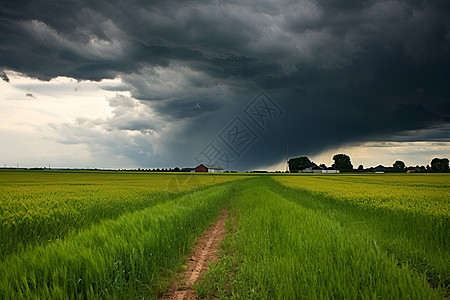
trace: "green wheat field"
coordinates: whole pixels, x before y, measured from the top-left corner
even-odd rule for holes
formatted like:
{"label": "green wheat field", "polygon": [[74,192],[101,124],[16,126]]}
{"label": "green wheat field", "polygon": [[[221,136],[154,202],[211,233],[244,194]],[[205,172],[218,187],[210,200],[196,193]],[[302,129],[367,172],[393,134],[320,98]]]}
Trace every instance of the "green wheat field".
{"label": "green wheat field", "polygon": [[450,174],[324,174],[317,175],[297,174],[221,174],[53,171],[25,171],[3,170],[0,174],[0,299],[154,299],[162,295],[183,264],[196,239],[218,218],[223,207],[228,207],[230,214],[227,224],[227,236],[221,245],[221,259],[213,263],[195,287],[200,298],[248,299],[444,299],[450,294]]}

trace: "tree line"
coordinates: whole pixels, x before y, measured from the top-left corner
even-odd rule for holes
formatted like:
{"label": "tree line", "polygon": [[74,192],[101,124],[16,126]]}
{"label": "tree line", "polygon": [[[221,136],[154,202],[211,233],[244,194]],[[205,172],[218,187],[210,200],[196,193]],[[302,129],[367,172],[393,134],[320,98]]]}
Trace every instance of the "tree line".
{"label": "tree line", "polygon": [[376,167],[363,168],[365,166],[360,165],[355,169],[351,162],[351,160],[349,156],[345,154],[337,154],[333,156],[334,163],[329,168],[324,164],[317,165],[306,156],[303,156],[289,159],[288,162],[290,172],[298,172],[306,169],[307,168],[319,168],[325,170],[335,169],[341,172],[375,172],[375,170],[381,168],[384,172],[401,173],[411,172],[418,173],[446,173],[450,172],[449,165],[449,158],[433,158],[428,166],[406,166],[404,162],[400,160],[395,161],[392,166],[384,166],[380,165]]}

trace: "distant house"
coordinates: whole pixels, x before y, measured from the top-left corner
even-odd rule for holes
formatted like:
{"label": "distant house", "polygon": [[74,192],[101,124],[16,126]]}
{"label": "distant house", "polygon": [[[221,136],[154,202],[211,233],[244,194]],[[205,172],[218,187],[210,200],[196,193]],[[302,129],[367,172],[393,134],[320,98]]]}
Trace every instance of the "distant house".
{"label": "distant house", "polygon": [[315,173],[322,173],[323,169],[321,167],[315,166],[313,167],[312,168],[312,172]]}
{"label": "distant house", "polygon": [[340,171],[335,169],[325,169],[321,171],[323,172],[321,173],[332,173],[337,174],[335,173],[340,173]]}
{"label": "distant house", "polygon": [[224,169],[219,166],[212,165],[208,164],[201,164],[195,168],[195,172],[219,173],[223,173]]}
{"label": "distant house", "polygon": [[411,169],[407,170],[407,173],[421,173],[425,172],[425,169],[421,169],[420,167],[418,167]]}
{"label": "distant house", "polygon": [[374,170],[374,172],[379,174],[384,173],[385,173],[385,168],[382,166],[381,165],[377,166]]}
{"label": "distant house", "polygon": [[300,173],[317,173],[315,174],[324,173],[340,173],[340,171],[339,170],[331,169],[333,168],[328,169],[324,169],[318,166],[313,166],[315,167],[309,167],[302,170],[299,170]]}
{"label": "distant house", "polygon": [[308,167],[304,169],[297,171],[300,173],[313,173],[313,167]]}

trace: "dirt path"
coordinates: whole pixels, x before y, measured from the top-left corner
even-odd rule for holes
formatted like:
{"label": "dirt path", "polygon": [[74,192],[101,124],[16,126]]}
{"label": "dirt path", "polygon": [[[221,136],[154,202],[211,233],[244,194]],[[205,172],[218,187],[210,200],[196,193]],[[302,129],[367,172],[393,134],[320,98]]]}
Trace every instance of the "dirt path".
{"label": "dirt path", "polygon": [[221,212],[221,217],[210,227],[204,232],[195,245],[186,263],[187,268],[183,275],[180,279],[172,283],[170,290],[163,295],[160,299],[167,300],[185,300],[198,299],[192,286],[192,284],[196,283],[200,275],[207,271],[208,262],[219,259],[218,251],[220,242],[223,240],[226,234],[225,222],[229,215],[227,208],[223,208]]}

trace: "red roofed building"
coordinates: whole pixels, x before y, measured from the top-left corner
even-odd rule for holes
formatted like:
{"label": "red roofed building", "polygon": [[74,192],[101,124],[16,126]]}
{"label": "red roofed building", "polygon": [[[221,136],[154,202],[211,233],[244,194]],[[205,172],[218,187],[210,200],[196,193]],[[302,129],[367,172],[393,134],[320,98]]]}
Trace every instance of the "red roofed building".
{"label": "red roofed building", "polygon": [[223,173],[223,168],[222,168],[219,166],[212,165],[206,164],[201,164],[195,168],[195,172],[199,172],[216,173]]}

